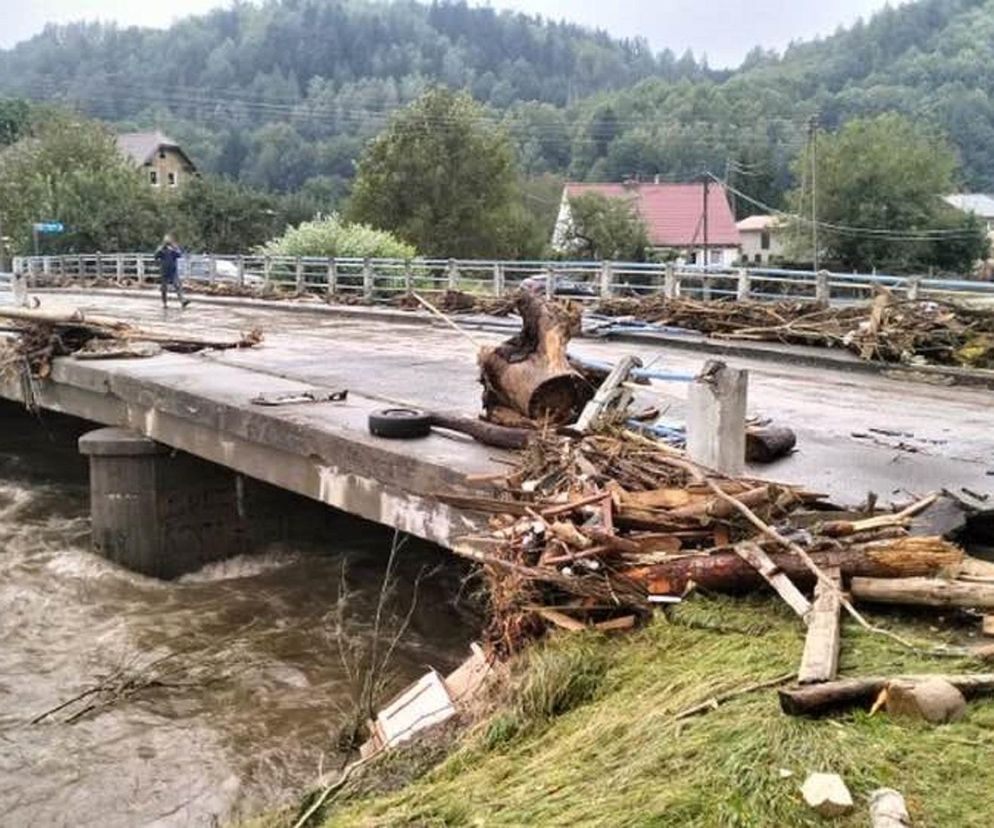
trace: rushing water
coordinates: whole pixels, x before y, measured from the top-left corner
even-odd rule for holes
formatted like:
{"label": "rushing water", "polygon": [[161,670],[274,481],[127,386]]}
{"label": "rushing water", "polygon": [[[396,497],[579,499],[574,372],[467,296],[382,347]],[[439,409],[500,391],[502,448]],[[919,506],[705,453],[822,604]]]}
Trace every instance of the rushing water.
{"label": "rushing water", "polygon": [[[82,423],[47,415],[39,420],[5,405],[0,406],[0,825],[140,826],[214,825],[287,801],[342,758],[334,753],[334,731],[349,707],[350,685],[334,623],[344,567],[349,594],[345,642],[367,646],[391,537],[387,531],[343,517],[325,541],[275,541],[252,555],[214,564],[174,582],[160,582],[125,571],[89,553],[86,466],[74,449]],[[460,599],[463,574],[441,550],[412,542],[402,550],[394,610],[406,613],[416,576],[428,566],[434,572],[421,583],[412,619],[392,662],[392,690],[422,673],[428,665],[447,670],[464,658],[478,620]],[[30,720],[107,679],[156,675],[165,686],[146,687],[68,723],[97,696],[87,696],[33,725]]]}

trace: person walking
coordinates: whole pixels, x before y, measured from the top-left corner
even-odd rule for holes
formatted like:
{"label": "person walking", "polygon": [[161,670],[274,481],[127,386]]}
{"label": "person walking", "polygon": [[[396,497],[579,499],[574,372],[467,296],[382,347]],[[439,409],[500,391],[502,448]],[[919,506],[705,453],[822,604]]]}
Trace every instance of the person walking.
{"label": "person walking", "polygon": [[159,248],[155,251],[154,258],[160,262],[161,274],[160,287],[163,307],[167,308],[167,293],[170,285],[174,288],[183,309],[191,302],[184,295],[178,269],[178,261],[183,256],[183,251],[172,234],[166,234]]}

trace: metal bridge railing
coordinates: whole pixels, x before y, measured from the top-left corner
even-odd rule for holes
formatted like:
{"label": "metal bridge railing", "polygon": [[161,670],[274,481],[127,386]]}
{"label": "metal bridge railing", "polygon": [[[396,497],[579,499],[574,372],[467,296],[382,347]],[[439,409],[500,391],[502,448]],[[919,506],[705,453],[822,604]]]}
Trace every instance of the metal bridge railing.
{"label": "metal bridge railing", "polygon": [[[269,295],[275,294],[350,297],[381,302],[413,290],[429,294],[455,289],[482,296],[500,296],[515,289],[526,279],[540,276],[539,289],[590,301],[608,297],[661,295],[706,300],[734,299],[775,300],[791,299],[846,303],[868,299],[880,285],[909,298],[959,297],[994,302],[994,282],[873,274],[804,271],[769,268],[737,268],[625,262],[425,259],[410,260],[242,255],[235,256],[193,255],[183,258],[180,273],[187,279],[212,285],[218,289]],[[29,287],[60,285],[152,285],[157,279],[157,265],[150,253],[117,253],[17,257],[14,271],[27,277]]]}

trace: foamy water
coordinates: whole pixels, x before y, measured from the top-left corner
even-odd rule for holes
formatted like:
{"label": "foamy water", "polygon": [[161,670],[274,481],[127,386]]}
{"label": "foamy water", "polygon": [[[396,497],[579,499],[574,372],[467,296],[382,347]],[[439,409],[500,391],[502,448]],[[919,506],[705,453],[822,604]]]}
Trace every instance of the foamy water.
{"label": "foamy water", "polygon": [[[389,534],[343,518],[331,539],[266,543],[256,553],[213,564],[171,583],[132,574],[89,553],[86,468],[73,447],[81,425],[49,417],[40,422],[4,405],[0,413],[0,825],[212,826],[294,798],[324,770],[342,761],[333,751],[332,733],[351,696],[332,623],[344,566],[350,595],[344,641],[361,645],[368,638],[390,540]],[[426,565],[444,567],[423,585],[417,611],[393,665],[393,690],[431,666],[447,670],[463,658],[476,630],[474,615],[453,603],[462,573],[445,565],[449,558],[434,548],[409,544],[402,557],[395,611],[406,611],[414,576]],[[70,724],[67,719],[85,709],[89,696],[33,725],[31,720],[100,683],[123,676],[161,676],[163,683],[89,712]]]}

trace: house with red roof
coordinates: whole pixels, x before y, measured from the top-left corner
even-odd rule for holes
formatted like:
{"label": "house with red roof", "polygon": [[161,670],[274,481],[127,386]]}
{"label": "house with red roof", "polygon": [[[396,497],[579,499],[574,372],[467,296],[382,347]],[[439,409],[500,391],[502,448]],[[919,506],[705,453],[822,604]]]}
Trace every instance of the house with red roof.
{"label": "house with red roof", "polygon": [[[710,182],[706,185],[702,182],[685,184],[663,183],[646,183],[632,181],[623,183],[582,183],[570,182],[565,185],[552,241],[553,248],[562,253],[570,253],[571,224],[570,197],[595,192],[607,197],[629,200],[635,210],[645,223],[651,245],[655,251],[669,253],[685,263],[702,264],[706,247],[709,265],[732,266],[738,258],[741,239],[725,189],[721,184]],[[705,186],[707,209],[705,222]]]}

